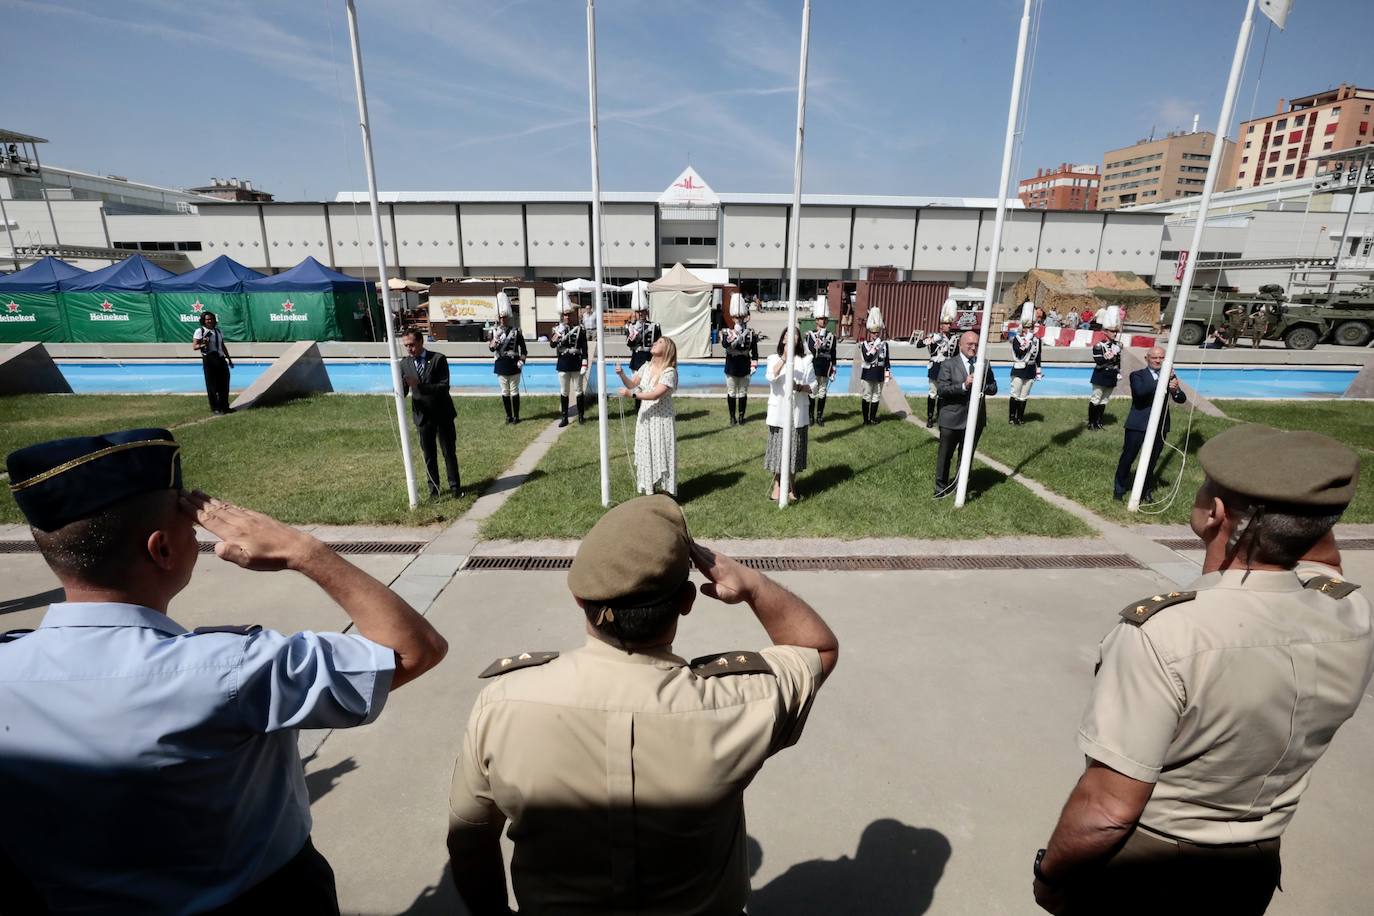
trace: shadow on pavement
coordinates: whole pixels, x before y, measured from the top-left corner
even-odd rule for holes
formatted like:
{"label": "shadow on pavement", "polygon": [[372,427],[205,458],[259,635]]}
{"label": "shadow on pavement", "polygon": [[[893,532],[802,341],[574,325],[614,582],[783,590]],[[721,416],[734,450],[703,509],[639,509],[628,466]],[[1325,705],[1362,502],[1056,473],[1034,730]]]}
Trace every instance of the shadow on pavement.
{"label": "shadow on pavement", "polygon": [[[306,772],[305,779],[308,795],[312,804],[337,786],[342,776],[359,768],[354,757],[348,757],[329,767],[312,772]],[[303,763],[308,765],[314,757],[308,759]]]}
{"label": "shadow on pavement", "polygon": [[[750,916],[793,916],[797,914],[867,913],[912,916],[927,912],[952,850],[949,840],[936,829],[912,827],[894,819],[879,819],[866,826],[859,840],[856,855],[833,860],[817,859],[796,865],[751,894],[748,909]],[[762,850],[752,837],[747,839],[751,873],[761,864]]]}
{"label": "shadow on pavement", "polygon": [[21,597],[0,600],[0,615],[8,613],[42,607],[55,602],[61,602],[65,600],[65,590],[60,587],[54,589]]}
{"label": "shadow on pavement", "polygon": [[435,884],[425,887],[410,906],[401,912],[400,916],[453,916],[469,912],[460,900],[453,882],[449,866],[446,864]]}

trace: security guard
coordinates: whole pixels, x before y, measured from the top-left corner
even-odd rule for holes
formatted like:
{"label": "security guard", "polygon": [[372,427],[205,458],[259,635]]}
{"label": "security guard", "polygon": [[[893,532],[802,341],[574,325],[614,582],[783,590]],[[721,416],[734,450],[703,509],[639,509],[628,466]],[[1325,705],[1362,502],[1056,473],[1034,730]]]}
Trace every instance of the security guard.
{"label": "security guard", "polygon": [[[692,542],[678,504],[662,494],[637,498],[609,510],[582,541],[567,582],[585,616],[586,644],[568,653],[522,651],[495,661],[481,676],[495,678],[480,694],[469,720],[451,791],[449,845],[454,882],[471,913],[508,913],[500,837],[507,820],[515,847],[511,873],[520,912],[741,914],[749,891],[743,792],[768,757],[798,741],[817,691],[837,661],[838,640],[810,606],[763,575]],[[693,565],[707,578],[701,593],[727,603],[747,602],[774,642],[786,635],[791,644],[750,651],[715,653],[688,662],[671,651],[679,617],[690,612],[697,591],[688,578]]]}
{"label": "security guard", "polygon": [[1034,866],[1036,900],[1051,913],[1260,914],[1267,908],[1280,876],[1280,839],[1307,787],[1311,771],[1341,725],[1354,714],[1374,672],[1374,610],[1359,586],[1335,576],[1299,574],[1307,556],[1314,556],[1355,493],[1360,461],[1350,448],[1319,434],[1241,425],[1213,437],[1198,453],[1206,478],[1193,504],[1191,528],[1205,542],[1204,579],[1194,590],[1165,592],[1130,603],[1103,642],[1094,691],[1079,728],[1078,746],[1091,760]]}
{"label": "security guard", "polygon": [[[0,860],[22,875],[49,912],[189,913],[231,908],[233,912],[338,913],[333,872],[311,843],[309,799],[297,745],[299,728],[357,727],[377,718],[389,693],[437,664],[447,650],[443,638],[400,597],[308,535],[263,515],[181,489],[180,447],[166,429],[134,430],[41,443],[8,455],[10,489],[67,600],[51,605],[37,630],[0,636],[0,784],[5,787],[0,829]],[[251,571],[293,569],[318,583],[353,620],[357,633],[278,633],[255,626],[208,627],[190,633],[167,615],[169,604],[188,583],[197,561],[196,521],[220,538],[215,554]],[[9,885],[0,889],[0,911],[13,901]]]}
{"label": "security guard", "polygon": [[1121,344],[1116,340],[1117,328],[1113,325],[1103,328],[1106,338],[1093,345],[1092,354],[1095,365],[1090,377],[1092,390],[1089,400],[1087,429],[1092,430],[1105,430],[1103,422],[1107,405],[1119,381],[1121,372]]}
{"label": "security guard", "polygon": [[528,349],[522,331],[512,325],[513,309],[508,296],[503,292],[498,294],[497,311],[497,324],[492,327],[488,347],[494,354],[493,372],[498,376],[502,400],[507,424],[518,424],[520,420],[520,386],[523,367],[528,356]]}
{"label": "security guard", "polygon": [[837,370],[836,349],[836,340],[834,334],[828,330],[828,307],[822,299],[815,306],[813,312],[816,327],[807,333],[804,340],[805,350],[812,357],[816,380],[816,394],[812,401],[812,420],[819,426],[824,426],[824,415],[829,384],[834,379]]}
{"label": "security guard", "polygon": [[724,329],[722,336],[725,352],[724,369],[731,426],[745,423],[749,384],[753,374],[757,369],[759,357],[757,333],[748,327],[749,305],[742,295],[736,294],[730,306],[730,314],[735,320],[734,326]]}
{"label": "security guard", "polygon": [[574,400],[579,424],[584,423],[584,374],[588,368],[588,347],[587,334],[582,325],[577,321],[576,310],[570,303],[562,308],[562,321],[551,331],[550,340],[556,353],[556,369],[560,386],[561,421],[558,425],[561,429],[569,424],[569,402]]}
{"label": "security guard", "polygon": [[857,364],[861,378],[861,404],[863,425],[877,424],[883,388],[886,382],[891,379],[891,368],[889,344],[885,337],[885,325],[879,307],[873,305],[868,312],[866,322],[867,338],[859,344]]}

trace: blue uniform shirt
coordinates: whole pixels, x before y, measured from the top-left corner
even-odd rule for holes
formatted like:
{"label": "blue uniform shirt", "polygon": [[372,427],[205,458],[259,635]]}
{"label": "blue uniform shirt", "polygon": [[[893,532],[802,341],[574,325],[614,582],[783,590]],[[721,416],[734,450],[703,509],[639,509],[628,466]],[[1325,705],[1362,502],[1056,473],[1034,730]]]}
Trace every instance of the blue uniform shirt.
{"label": "blue uniform shirt", "polygon": [[395,653],[360,636],[329,633],[189,633],[165,615],[141,606],[111,603],[52,604],[39,629],[0,646],[0,848],[32,880],[53,910],[95,913],[185,913],[221,906],[271,875],[300,851],[311,830],[309,802],[297,745],[297,729],[348,727],[369,723],[380,713],[391,683]]}

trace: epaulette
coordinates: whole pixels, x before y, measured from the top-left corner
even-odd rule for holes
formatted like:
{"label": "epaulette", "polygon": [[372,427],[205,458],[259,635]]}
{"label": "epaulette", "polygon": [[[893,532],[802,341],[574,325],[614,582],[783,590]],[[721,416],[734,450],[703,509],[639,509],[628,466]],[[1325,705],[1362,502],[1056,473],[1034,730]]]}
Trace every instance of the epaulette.
{"label": "epaulette", "polygon": [[749,651],[737,651],[721,654],[711,654],[692,659],[689,664],[692,671],[700,677],[709,677],[725,675],[762,673],[773,674],[772,670],[760,653]]}
{"label": "epaulette", "polygon": [[525,652],[514,656],[500,658],[495,661],[479,674],[478,678],[487,678],[524,668],[539,666],[558,658],[559,652]]}
{"label": "epaulette", "polygon": [[1316,576],[1304,583],[1304,588],[1313,589],[1337,599],[1345,598],[1359,588],[1358,584],[1350,582],[1338,577]]}
{"label": "epaulette", "polygon": [[0,634],[0,644],[14,641],[25,635],[34,631],[31,629],[16,629]]}
{"label": "epaulette", "polygon": [[221,633],[240,635],[249,635],[262,629],[261,625],[254,624],[250,625],[229,625],[198,627],[192,631],[194,635]]}
{"label": "epaulette", "polygon": [[1159,611],[1172,606],[1193,600],[1196,596],[1196,591],[1173,591],[1167,593],[1157,594],[1129,605],[1122,610],[1120,615],[1123,620],[1137,625],[1142,624]]}

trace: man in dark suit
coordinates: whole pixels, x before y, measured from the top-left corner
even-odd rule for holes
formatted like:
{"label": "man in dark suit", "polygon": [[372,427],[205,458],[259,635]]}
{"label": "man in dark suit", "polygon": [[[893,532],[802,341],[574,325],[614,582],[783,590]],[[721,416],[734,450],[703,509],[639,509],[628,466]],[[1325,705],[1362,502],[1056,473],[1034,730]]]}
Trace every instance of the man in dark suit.
{"label": "man in dark suit", "polygon": [[[939,404],[938,422],[940,430],[934,498],[940,498],[954,491],[955,485],[949,475],[952,458],[956,450],[962,450],[968,415],[979,334],[968,330],[960,337],[957,354],[941,362],[936,384]],[[997,394],[997,384],[990,369],[985,376],[983,392],[985,396]],[[979,412],[974,442],[976,452],[977,440],[986,424],[986,410]]]}
{"label": "man in dark suit", "polygon": [[[1132,406],[1126,421],[1124,442],[1114,481],[1114,498],[1121,501],[1132,488],[1132,467],[1143,446],[1146,436],[1150,411],[1157,387],[1161,368],[1165,355],[1163,348],[1155,347],[1146,355],[1147,368],[1137,370],[1130,375]],[[1142,497],[1143,502],[1153,502],[1153,489],[1155,481],[1155,468],[1164,440],[1170,429],[1170,401],[1181,404],[1187,400],[1176,375],[1168,380],[1169,397],[1164,401],[1164,410],[1153,447],[1144,459],[1149,465]]]}
{"label": "man in dark suit", "polygon": [[403,339],[407,355],[402,361],[402,376],[412,400],[412,415],[420,439],[430,496],[439,495],[436,443],[443,451],[450,494],[456,498],[463,496],[456,451],[455,409],[450,396],[450,373],[446,357],[441,353],[426,351],[421,331],[412,329],[405,333]]}

